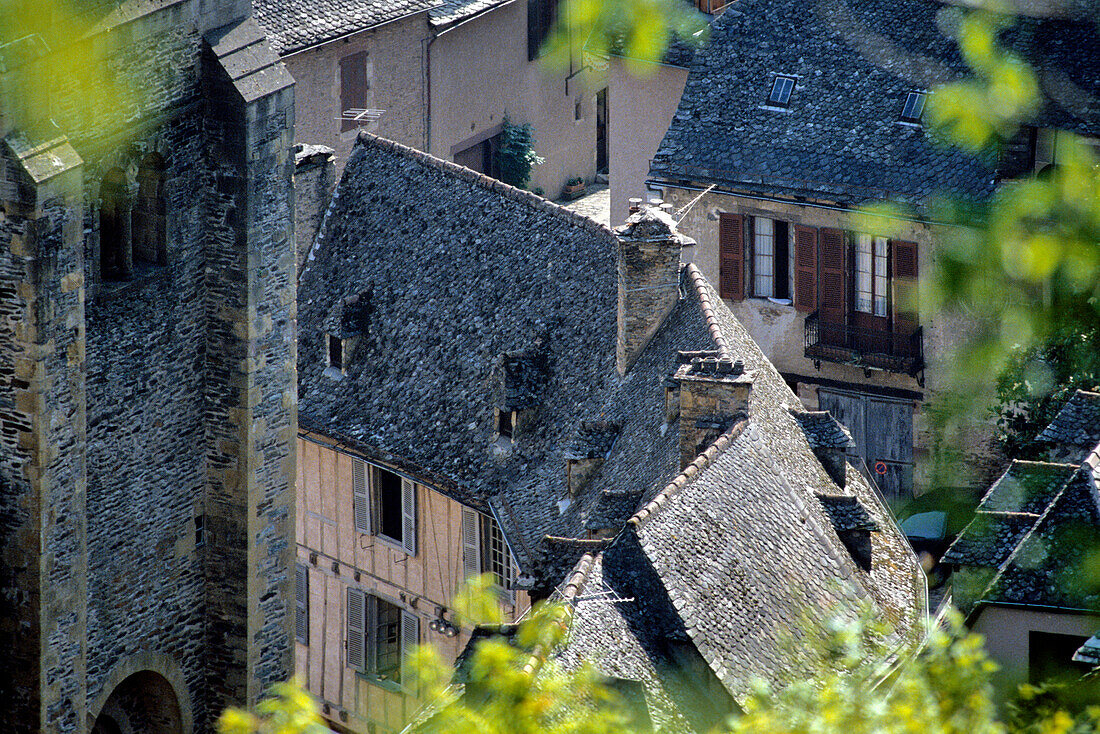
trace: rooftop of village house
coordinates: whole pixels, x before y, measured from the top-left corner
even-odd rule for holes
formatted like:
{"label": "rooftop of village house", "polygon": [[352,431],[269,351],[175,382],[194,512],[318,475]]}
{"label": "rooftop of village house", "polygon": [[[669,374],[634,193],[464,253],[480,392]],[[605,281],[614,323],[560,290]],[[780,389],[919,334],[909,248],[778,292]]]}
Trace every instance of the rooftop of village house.
{"label": "rooftop of village house", "polygon": [[[806,3],[738,0],[714,21],[708,46],[695,55],[677,113],[651,164],[651,177],[667,182],[716,184],[737,193],[805,198],[848,205],[887,199],[921,207],[938,191],[984,198],[992,192],[997,174],[992,161],[980,161],[932,140],[918,121],[904,118],[911,96],[970,75],[954,40],[945,34],[956,8],[931,0],[870,0],[858,3]],[[1065,129],[1092,136],[1100,135],[1100,47],[1091,21],[1072,17],[1023,17],[1005,36],[1006,43],[1037,67],[1045,102],[1036,125]],[[782,76],[792,80],[773,100]]]}
{"label": "rooftop of village house", "polygon": [[[638,648],[651,644],[647,634],[675,634],[660,624],[643,633],[640,620],[669,619],[694,644],[732,695],[744,694],[747,668],[779,676],[794,664],[775,653],[777,631],[801,603],[828,606],[867,599],[905,630],[911,626],[924,595],[913,557],[876,494],[852,467],[839,487],[815,456],[802,424],[828,423],[817,416],[803,417],[798,399],[695,266],[679,267],[679,294],[668,316],[625,376],[616,371],[616,248],[620,237],[675,237],[675,222],[666,212],[645,208],[615,233],[542,198],[391,142],[361,133],[299,284],[299,416],[302,429],[330,435],[364,457],[403,468],[460,501],[495,513],[521,568],[541,594],[561,582],[583,553],[601,549],[619,564],[603,581],[615,585],[650,577],[657,586],[621,622],[635,631]],[[665,408],[669,378],[679,374],[683,380],[712,380],[751,388],[745,413],[715,421],[722,435],[682,469],[679,419],[670,420]],[[369,312],[356,304],[353,352],[341,372],[325,365],[325,330],[347,322],[348,302],[370,301]],[[875,561],[869,573],[860,568],[837,533],[858,528],[870,532]],[[570,494],[565,469],[566,460],[600,460],[584,486]],[[494,413],[502,407],[521,412],[511,441],[502,442],[494,430]],[[593,529],[607,530],[621,540],[589,540]],[[858,522],[831,507],[839,502],[867,520]],[[639,545],[629,552],[615,551],[629,535]],[[843,437],[831,426],[829,444],[844,444]]]}

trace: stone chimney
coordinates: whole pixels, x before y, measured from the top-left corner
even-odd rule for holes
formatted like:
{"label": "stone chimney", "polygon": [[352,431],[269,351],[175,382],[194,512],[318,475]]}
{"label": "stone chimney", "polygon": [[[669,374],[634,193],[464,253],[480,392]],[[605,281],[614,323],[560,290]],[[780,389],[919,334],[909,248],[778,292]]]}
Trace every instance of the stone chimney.
{"label": "stone chimney", "polygon": [[297,269],[299,273],[315,239],[328,206],[336,181],[334,150],[325,146],[300,144],[295,147],[294,208]]}
{"label": "stone chimney", "polygon": [[581,494],[593,476],[602,466],[620,431],[620,425],[607,421],[583,421],[564,452],[566,481],[570,497],[575,497]]}
{"label": "stone chimney", "polygon": [[845,427],[841,424],[827,411],[809,411],[791,410],[792,414],[799,423],[811,448],[827,473],[839,488],[844,488],[846,484],[847,451],[855,447],[854,441]]}
{"label": "stone chimney", "polygon": [[656,206],[647,206],[631,214],[623,225],[616,230],[618,241],[618,308],[617,369],[620,375],[626,374],[678,301],[680,252],[683,247],[693,245],[694,241],[678,233],[673,218]]}
{"label": "stone chimney", "polygon": [[736,421],[748,416],[753,377],[751,373],[746,373],[740,360],[734,361],[726,353],[714,352],[704,356],[694,356],[689,364],[681,365],[672,379],[679,384],[680,406],[679,410],[681,469],[689,464]]}

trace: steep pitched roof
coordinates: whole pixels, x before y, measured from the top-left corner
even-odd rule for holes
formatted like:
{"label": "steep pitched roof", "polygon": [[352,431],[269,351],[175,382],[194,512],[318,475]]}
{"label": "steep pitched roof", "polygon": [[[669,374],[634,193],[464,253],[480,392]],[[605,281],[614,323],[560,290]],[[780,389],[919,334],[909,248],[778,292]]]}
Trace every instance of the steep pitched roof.
{"label": "steep pitched roof", "polygon": [[515,0],[443,0],[430,11],[430,20],[433,26],[444,27],[460,22],[498,6],[509,4]]}
{"label": "steep pitched roof", "polygon": [[[994,166],[932,142],[921,127],[899,121],[908,92],[923,91],[970,75],[953,41],[940,30],[950,8],[931,0],[867,0],[851,3],[739,0],[713,24],[710,44],[694,58],[678,111],[653,160],[650,175],[662,181],[711,182],[737,192],[805,197],[849,205],[885,198],[920,207],[936,190],[984,198],[993,191]],[[1050,99],[1043,121],[1090,134],[1100,131],[1100,64],[1095,31],[1086,21],[1026,18],[1007,40],[1041,63],[1044,90]],[[769,105],[769,95],[778,74],[795,78],[787,107]]]}
{"label": "steep pitched roof", "polygon": [[444,0],[252,0],[255,18],[266,31],[272,48],[279,54],[288,54],[413,14],[427,11],[441,5]]}
{"label": "steep pitched roof", "polygon": [[1081,390],[1077,390],[1051,423],[1037,437],[1038,441],[1080,448],[1092,447],[1100,442],[1100,393]]}

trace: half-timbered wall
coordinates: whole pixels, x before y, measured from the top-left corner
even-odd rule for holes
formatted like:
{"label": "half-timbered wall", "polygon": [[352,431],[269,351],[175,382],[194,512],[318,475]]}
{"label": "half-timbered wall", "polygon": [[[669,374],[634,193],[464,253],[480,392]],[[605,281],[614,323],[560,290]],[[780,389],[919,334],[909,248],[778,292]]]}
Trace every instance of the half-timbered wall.
{"label": "half-timbered wall", "polygon": [[[418,617],[420,642],[434,644],[446,661],[453,661],[468,642],[470,629],[463,629],[454,638],[432,631],[429,626],[443,607],[446,620],[453,620],[453,597],[463,580],[462,514],[465,505],[425,485],[416,482],[416,553],[410,556],[400,545],[356,529],[354,493],[354,466],[360,459],[320,435],[304,434],[298,439],[297,554],[299,567],[306,569],[308,601],[298,607],[307,609],[308,629],[300,629],[295,663],[310,692],[321,701],[325,715],[333,722],[356,731],[366,731],[372,723],[376,731],[398,731],[419,704],[395,682],[383,680],[349,666],[346,644],[348,633],[348,588],[359,589]],[[530,604],[522,592],[505,612],[513,615]]]}

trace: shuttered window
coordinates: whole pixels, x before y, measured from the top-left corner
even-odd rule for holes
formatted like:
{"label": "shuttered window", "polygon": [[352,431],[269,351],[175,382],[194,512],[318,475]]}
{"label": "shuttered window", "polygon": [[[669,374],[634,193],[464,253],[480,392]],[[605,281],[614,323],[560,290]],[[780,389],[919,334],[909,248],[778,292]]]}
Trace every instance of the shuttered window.
{"label": "shuttered window", "polygon": [[347,588],[347,665],[377,678],[397,682],[407,679],[405,661],[408,655],[419,642],[419,619],[414,613],[384,599],[354,588]]}
{"label": "shuttered window", "polygon": [[861,233],[856,235],[855,280],[855,297],[854,310],[883,318],[887,315],[887,288],[888,284],[887,265],[888,242],[886,238]]}
{"label": "shuttered window", "polygon": [[355,120],[346,118],[345,112],[354,109],[366,109],[367,104],[369,85],[367,64],[368,58],[367,52],[363,51],[343,57],[340,62],[341,132],[356,128],[357,124]]}
{"label": "shuttered window", "polygon": [[753,221],[753,253],[754,295],[760,297],[767,297],[774,296],[774,278],[776,266],[774,232],[774,223],[771,219],[756,217]]}
{"label": "shuttered window", "polygon": [[353,516],[356,530],[361,533],[376,535],[401,546],[405,552],[415,556],[417,549],[417,519],[416,484],[412,480],[355,458],[352,469]]}
{"label": "shuttered window", "polygon": [[479,513],[469,508],[462,507],[462,542],[463,564],[463,576],[467,578],[481,573],[481,563],[479,529]]}
{"label": "shuttered window", "polygon": [[309,596],[308,567],[296,563],[296,640],[303,644],[309,644]]}
{"label": "shuttered window", "polygon": [[367,627],[367,612],[366,595],[361,589],[347,588],[346,647],[347,666],[360,670],[366,670],[366,645],[365,634]]}
{"label": "shuttered window", "polygon": [[[820,312],[822,321],[832,324],[844,324],[846,316],[847,287],[846,272],[846,245],[844,231],[826,228],[819,231],[819,250],[821,271],[820,294]],[[824,336],[836,338],[839,334],[828,334]]]}
{"label": "shuttered window", "polygon": [[795,226],[795,286],[794,301],[796,309],[806,312],[811,312],[816,309],[817,301],[817,230],[811,227],[801,226]]}
{"label": "shuttered window", "polygon": [[721,297],[730,300],[742,300],[744,296],[744,217],[740,215],[721,213],[719,220],[719,288]]}
{"label": "shuttered window", "polygon": [[917,328],[918,322],[917,286],[918,270],[918,251],[917,244],[913,242],[893,240],[891,244],[893,260],[893,296],[895,332],[903,334],[910,334]]}

